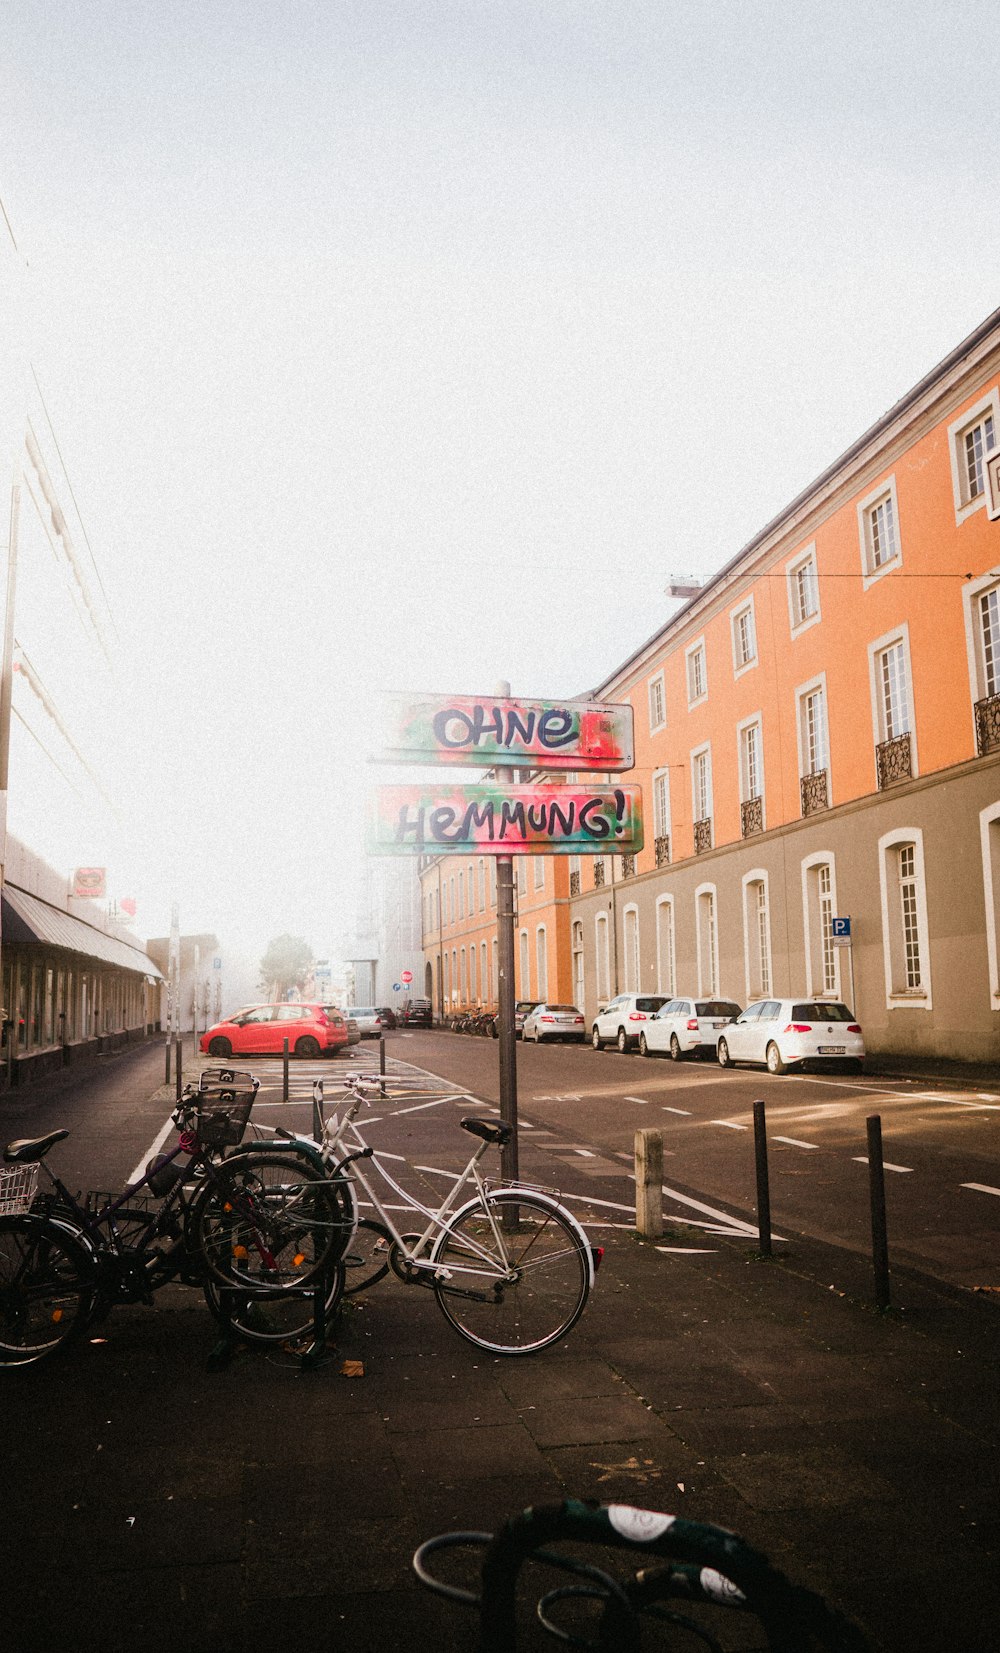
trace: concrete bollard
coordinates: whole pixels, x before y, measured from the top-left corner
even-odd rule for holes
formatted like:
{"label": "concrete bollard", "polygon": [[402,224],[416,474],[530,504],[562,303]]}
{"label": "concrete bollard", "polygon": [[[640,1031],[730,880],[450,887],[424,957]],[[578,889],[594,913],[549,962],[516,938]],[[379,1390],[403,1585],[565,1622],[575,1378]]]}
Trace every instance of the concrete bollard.
{"label": "concrete bollard", "polygon": [[662,1186],[663,1170],[663,1133],[649,1128],[635,1131],[634,1145],[636,1196],[636,1230],[641,1237],[656,1239],[663,1236]]}

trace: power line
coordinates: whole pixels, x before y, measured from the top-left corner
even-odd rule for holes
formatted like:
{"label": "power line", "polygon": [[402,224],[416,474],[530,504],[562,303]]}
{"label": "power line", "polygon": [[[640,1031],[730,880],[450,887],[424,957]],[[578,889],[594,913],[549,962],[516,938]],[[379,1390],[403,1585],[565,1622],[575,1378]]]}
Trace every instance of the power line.
{"label": "power line", "polygon": [[87,531],[51,418],[33,363],[31,371],[50,433],[76,513],[77,517],[90,558],[95,576],[104,598],[106,610],[116,637],[120,642],[120,636]]}
{"label": "power line", "polygon": [[11,242],[20,257],[20,252],[13,229],[2,198],[0,196],[0,211],[9,234]]}

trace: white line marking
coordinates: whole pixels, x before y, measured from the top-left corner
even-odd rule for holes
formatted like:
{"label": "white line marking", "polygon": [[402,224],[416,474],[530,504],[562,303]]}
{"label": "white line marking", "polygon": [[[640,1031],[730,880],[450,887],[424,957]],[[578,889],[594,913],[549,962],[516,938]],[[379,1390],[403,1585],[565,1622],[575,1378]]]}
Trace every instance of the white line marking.
{"label": "white line marking", "polygon": [[648,1105],[648,1099],[645,1099],[634,1096],[626,1095],[624,1099],[640,1105]]}
{"label": "white line marking", "polygon": [[666,1111],[678,1115],[691,1117],[691,1111],[682,1108],[666,1105],[662,1105],[662,1111]]}
{"label": "white line marking", "polygon": [[413,1106],[396,1110],[392,1116],[394,1118],[417,1111],[421,1111],[438,1106],[447,1101],[459,1100],[464,1103],[465,1099],[461,1098],[457,1099],[451,1096],[436,1099]]}
{"label": "white line marking", "polygon": [[664,1246],[656,1246],[655,1249],[659,1252],[665,1254],[692,1255],[700,1255],[717,1254],[717,1248],[672,1247]]}
{"label": "white line marking", "polygon": [[[883,1161],[883,1169],[889,1171],[900,1173],[912,1173],[914,1168],[898,1165]],[[867,1156],[852,1156],[855,1162],[865,1164],[869,1164],[869,1160]]]}
{"label": "white line marking", "polygon": [[168,1118],[161,1130],[140,1161],[130,1174],[127,1180],[128,1186],[140,1181],[145,1174],[145,1167],[149,1160],[157,1154],[170,1132],[175,1129],[172,1118]]}
{"label": "white line marking", "polygon": [[960,1184],[960,1186],[974,1191],[978,1191],[1000,1197],[1000,1188],[973,1182]]}
{"label": "white line marking", "polygon": [[776,1135],[773,1140],[804,1149],[813,1150],[817,1149],[818,1145],[784,1136]]}
{"label": "white line marking", "polygon": [[573,1152],[581,1157],[594,1158],[596,1157],[592,1151],[578,1147],[573,1149]]}
{"label": "white line marking", "polygon": [[1000,1111],[1000,1104],[993,1104],[980,1101],[966,1101],[958,1099],[952,1099],[952,1105],[968,1108],[977,1111]]}
{"label": "white line marking", "polygon": [[714,1119],[707,1122],[724,1127],[744,1131],[750,1128],[747,1125],[725,1120]]}

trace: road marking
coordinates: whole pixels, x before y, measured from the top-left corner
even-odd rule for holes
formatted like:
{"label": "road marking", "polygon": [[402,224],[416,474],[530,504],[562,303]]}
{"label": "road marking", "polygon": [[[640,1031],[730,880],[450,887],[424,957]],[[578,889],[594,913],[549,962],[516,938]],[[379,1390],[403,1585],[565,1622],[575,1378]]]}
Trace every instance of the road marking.
{"label": "road marking", "polygon": [[576,1147],[571,1150],[581,1157],[584,1157],[592,1159],[596,1157],[592,1151],[580,1147]]}
{"label": "road marking", "polygon": [[[883,1169],[889,1171],[900,1173],[913,1173],[913,1168],[894,1164],[889,1162],[883,1161]],[[865,1164],[869,1164],[868,1156],[852,1156],[855,1162]]]}
{"label": "road marking", "polygon": [[744,1131],[750,1128],[746,1125],[726,1120],[714,1119],[707,1122],[727,1128]]}
{"label": "road marking", "polygon": [[450,1101],[457,1101],[461,1105],[465,1105],[466,1097],[450,1095],[409,1107],[395,1110],[392,1117],[397,1117],[414,1112],[436,1107]]}
{"label": "road marking", "polygon": [[640,1098],[635,1096],[627,1095],[623,1098],[626,1100],[631,1101],[639,1105],[648,1105],[648,1099]]}
{"label": "road marking", "polygon": [[965,1101],[958,1099],[951,1099],[953,1105],[972,1109],[976,1111],[1000,1111],[1000,1104],[990,1103],[979,1101]]}
{"label": "road marking", "polygon": [[717,1254],[717,1248],[671,1247],[658,1245],[654,1248],[659,1252],[665,1254],[692,1255],[702,1255]]}
{"label": "road marking", "polygon": [[1000,1188],[973,1182],[960,1184],[960,1186],[974,1191],[978,1191],[1000,1197]]}
{"label": "road marking", "polygon": [[127,1180],[127,1185],[132,1185],[142,1180],[146,1173],[146,1163],[157,1154],[170,1132],[176,1128],[171,1116],[167,1121],[139,1163],[130,1174]]}
{"label": "road marking", "polygon": [[818,1145],[784,1136],[776,1135],[772,1140],[805,1149],[813,1150],[818,1148]]}
{"label": "road marking", "polygon": [[690,1117],[692,1111],[667,1105],[661,1105],[661,1111],[665,1111],[684,1116]]}

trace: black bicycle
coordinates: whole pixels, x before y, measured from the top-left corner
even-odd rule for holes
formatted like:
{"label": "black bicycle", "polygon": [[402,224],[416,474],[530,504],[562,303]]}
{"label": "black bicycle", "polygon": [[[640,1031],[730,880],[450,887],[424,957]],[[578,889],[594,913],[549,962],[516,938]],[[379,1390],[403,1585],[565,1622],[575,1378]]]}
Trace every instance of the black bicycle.
{"label": "black bicycle", "polygon": [[[252,1075],[226,1070],[202,1074],[198,1087],[188,1087],[172,1118],[180,1133],[176,1148],[149,1161],[144,1176],[114,1196],[97,1190],[75,1196],[45,1162],[51,1149],[70,1134],[65,1129],[8,1144],[0,1176],[0,1363],[21,1366],[54,1355],[119,1303],[151,1302],[155,1290],[172,1280],[202,1286],[210,1309],[226,1327],[254,1340],[279,1341],[307,1335],[314,1322],[314,1292],[325,1289],[327,1313],[343,1290],[342,1256],[353,1232],[354,1210],[340,1183],[287,1156],[240,1146],[258,1086]],[[43,1171],[50,1186],[39,1195],[36,1184]]]}
{"label": "black bicycle", "polygon": [[[420,1582],[444,1597],[478,1610],[476,1653],[513,1653],[517,1646],[517,1588],[522,1567],[527,1561],[570,1576],[575,1582],[547,1589],[537,1601],[536,1614],[545,1630],[562,1643],[600,1653],[639,1653],[643,1619],[656,1621],[665,1633],[658,1645],[690,1647],[692,1638],[714,1653],[723,1653],[713,1630],[721,1613],[738,1613],[753,1619],[767,1640],[753,1639],[752,1647],[774,1653],[867,1653],[867,1644],[859,1629],[812,1592],[794,1585],[759,1552],[725,1529],[658,1512],[570,1499],[558,1505],[530,1508],[510,1520],[496,1533],[453,1532],[429,1540],[418,1549],[412,1561]],[[460,1587],[429,1573],[429,1556],[454,1549],[484,1548],[479,1591]],[[565,1551],[566,1544],[580,1548],[625,1549],[643,1556],[640,1569],[623,1578]]]}

